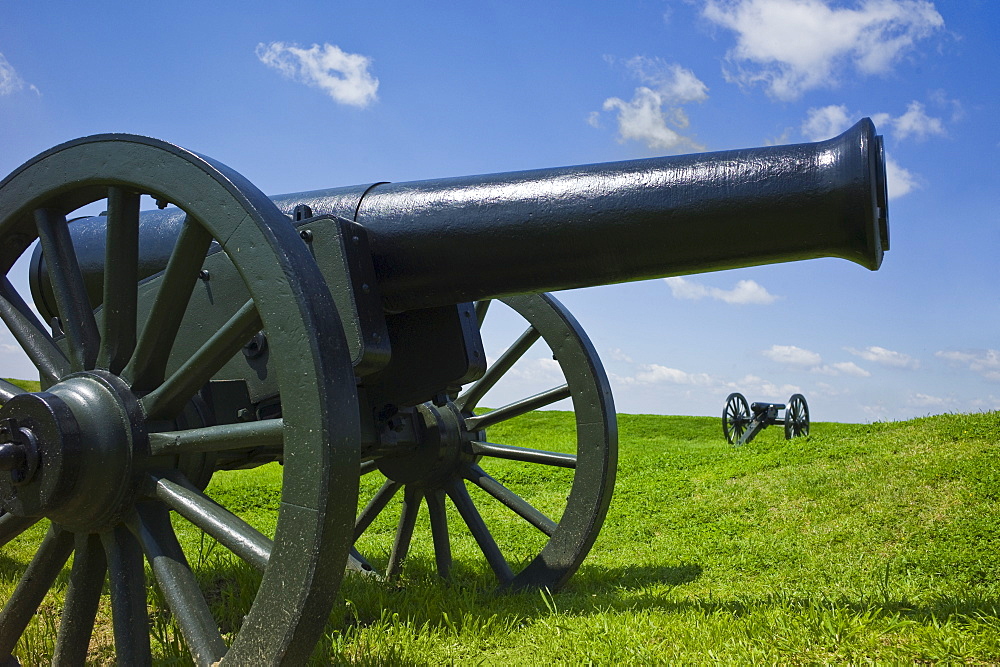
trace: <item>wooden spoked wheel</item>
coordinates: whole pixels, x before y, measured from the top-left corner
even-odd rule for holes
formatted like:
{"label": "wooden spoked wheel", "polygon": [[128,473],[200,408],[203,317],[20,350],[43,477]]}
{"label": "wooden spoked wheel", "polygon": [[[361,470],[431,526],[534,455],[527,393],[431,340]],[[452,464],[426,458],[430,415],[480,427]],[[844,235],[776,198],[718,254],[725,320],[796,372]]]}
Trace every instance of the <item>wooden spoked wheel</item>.
{"label": "wooden spoked wheel", "polygon": [[[488,367],[484,376],[466,387],[445,405],[424,404],[420,409],[429,428],[426,442],[407,459],[375,460],[362,468],[385,481],[369,485],[373,494],[359,513],[355,529],[359,556],[391,578],[399,574],[413,538],[421,506],[426,503],[435,567],[440,576],[449,577],[456,562],[452,548],[470,536],[476,545],[463,567],[484,560],[502,587],[559,587],[574,573],[591,548],[603,523],[613,490],[617,456],[617,424],[609,384],[596,353],[577,322],[551,294],[514,296],[476,305],[481,327],[497,309],[509,307],[528,323],[523,333]],[[519,443],[505,426],[510,421],[566,398],[572,399],[573,425],[559,435],[537,426],[541,442]],[[507,379],[526,375],[518,362],[530,365],[541,362],[553,376],[544,390],[490,411],[475,412],[486,393]],[[528,352],[537,341],[545,356],[540,360]],[[390,505],[391,498],[402,496],[402,504]]]}
{"label": "wooden spoked wheel", "polygon": [[804,396],[800,394],[795,394],[790,397],[787,405],[784,420],[785,439],[790,439],[798,437],[805,437],[809,435],[810,421],[808,405]]}
{"label": "wooden spoked wheel", "polygon": [[[256,188],[227,167],[169,144],[132,135],[102,135],[65,143],[32,159],[0,183],[0,316],[39,372],[44,391],[29,393],[0,381],[0,506],[0,543],[7,553],[32,553],[0,615],[0,662],[18,653],[18,642],[72,555],[52,664],[84,664],[106,581],[118,664],[141,665],[152,663],[145,560],[195,664],[303,664],[317,642],[345,568],[357,495],[359,431],[353,373],[337,312],[321,274],[290,223]],[[280,418],[229,424],[197,423],[192,402],[206,384],[262,328],[266,333],[281,395],[289,396]],[[283,462],[283,488],[272,540],[200,490],[213,471],[205,466],[206,454],[244,450],[248,443],[274,448]],[[211,536],[263,576],[241,623],[222,632],[174,527],[184,521]],[[187,215],[165,270],[154,281],[159,287],[146,302],[150,281],[138,286],[138,223],[141,194],[172,203]],[[232,303],[229,320],[178,358],[177,347],[191,346],[185,315],[208,260],[228,265],[243,287],[245,302]],[[107,226],[102,305],[95,309],[80,267],[66,215],[84,205],[107,199]],[[6,276],[14,262],[38,238],[58,311],[58,325],[51,335]],[[37,547],[20,545],[38,538]]]}
{"label": "wooden spoked wheel", "polygon": [[722,427],[728,444],[734,444],[738,442],[748,427],[751,420],[749,404],[742,394],[733,392],[728,396],[726,402],[722,417]]}

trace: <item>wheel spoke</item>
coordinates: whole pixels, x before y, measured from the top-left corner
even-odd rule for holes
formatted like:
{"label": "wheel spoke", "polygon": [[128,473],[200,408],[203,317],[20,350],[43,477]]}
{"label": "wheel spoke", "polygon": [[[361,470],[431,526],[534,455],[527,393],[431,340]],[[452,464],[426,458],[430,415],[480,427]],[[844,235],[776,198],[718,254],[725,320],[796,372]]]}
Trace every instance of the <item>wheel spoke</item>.
{"label": "wheel spoke", "polygon": [[177,431],[149,433],[150,452],[154,455],[173,455],[255,448],[282,445],[284,429],[283,420],[280,418],[231,424],[225,424]]}
{"label": "wheel spoke", "polygon": [[546,406],[571,396],[568,384],[560,386],[508,405],[483,415],[466,418],[465,422],[468,429],[473,430],[485,429],[498,423]]}
{"label": "wheel spoke", "polygon": [[5,514],[0,517],[0,546],[3,546],[32,526],[40,520],[37,518],[19,517],[12,514]]}
{"label": "wheel spoke", "polygon": [[119,664],[144,666],[152,664],[149,639],[149,622],[146,604],[146,590],[142,551],[137,540],[125,526],[121,524],[101,535],[107,560],[116,654]]}
{"label": "wheel spoke", "polygon": [[396,532],[386,571],[386,578],[393,578],[401,573],[402,563],[405,558],[409,548],[420,505],[421,493],[410,484],[404,488],[402,511]]}
{"label": "wheel spoke", "polygon": [[10,399],[19,394],[26,393],[25,390],[6,380],[0,378],[0,404],[6,403]]}
{"label": "wheel spoke", "polygon": [[99,536],[95,534],[78,534],[76,538],[76,548],[54,652],[53,665],[81,665],[85,662],[107,570],[105,555]]}
{"label": "wheel spoke", "polygon": [[171,418],[177,415],[196,392],[244,346],[261,327],[261,321],[253,300],[249,300],[157,389],[143,398],[141,402],[149,419]]}
{"label": "wheel spoke", "polygon": [[452,558],[450,543],[450,536],[448,532],[448,523],[445,505],[445,492],[440,489],[436,489],[425,496],[428,506],[436,564],[439,576],[446,579],[450,577]]}
{"label": "wheel spoke", "polygon": [[482,328],[486,316],[489,308],[493,300],[486,299],[475,302],[475,310],[479,327]]}
{"label": "wheel spoke", "polygon": [[477,406],[479,401],[527,351],[540,337],[540,333],[533,327],[529,327],[486,371],[482,377],[455,400],[458,409],[471,411]]}
{"label": "wheel spoke", "polygon": [[513,572],[505,559],[472,500],[462,480],[456,479],[448,487],[448,495],[452,500],[495,574],[501,585],[508,585],[513,579]]}
{"label": "wheel spoke", "polygon": [[151,310],[137,342],[135,351],[122,374],[132,379],[134,389],[151,390],[162,384],[168,359],[212,238],[200,223],[188,216],[184,222],[162,278]]}
{"label": "wheel spoke", "polygon": [[273,544],[266,536],[192,486],[162,477],[155,480],[155,494],[158,499],[223,545],[258,571],[263,572],[267,565]]}
{"label": "wheel spoke", "polygon": [[34,214],[39,241],[46,264],[62,327],[70,347],[70,358],[74,371],[94,369],[100,344],[100,336],[83,277],[75,252],[65,216],[49,209],[37,209]]}
{"label": "wheel spoke", "polygon": [[54,383],[69,372],[70,363],[64,353],[59,349],[46,329],[38,320],[34,313],[17,292],[5,276],[0,287],[0,317],[46,382]]}
{"label": "wheel spoke", "polygon": [[108,190],[107,202],[108,206],[105,248],[105,265],[103,307],[103,329],[97,366],[119,374],[131,356],[136,344],[138,276],[138,226],[140,203],[140,194],[112,186]]}
{"label": "wheel spoke", "polygon": [[576,468],[577,459],[576,455],[548,451],[479,441],[470,442],[474,454],[528,463],[535,463],[566,468]]}
{"label": "wheel spoke", "polygon": [[557,527],[556,523],[547,517],[518,495],[490,476],[477,465],[472,465],[465,472],[465,477],[471,481],[546,535],[551,537]]}
{"label": "wheel spoke", "polygon": [[369,501],[356,520],[354,535],[355,540],[362,535],[375,519],[383,510],[391,499],[403,484],[388,479]]}
{"label": "wheel spoke", "polygon": [[73,548],[73,535],[51,525],[49,530],[0,615],[0,657],[9,656],[68,558]]}
{"label": "wheel spoke", "polygon": [[360,467],[359,474],[364,475],[374,471],[377,469],[377,462],[373,460],[361,461]]}
{"label": "wheel spoke", "polygon": [[140,504],[138,508],[139,519],[133,529],[152,567],[153,573],[171,611],[178,624],[193,659],[198,665],[211,665],[223,657],[227,649],[207,603],[181,549],[170,522],[169,512],[160,505]]}

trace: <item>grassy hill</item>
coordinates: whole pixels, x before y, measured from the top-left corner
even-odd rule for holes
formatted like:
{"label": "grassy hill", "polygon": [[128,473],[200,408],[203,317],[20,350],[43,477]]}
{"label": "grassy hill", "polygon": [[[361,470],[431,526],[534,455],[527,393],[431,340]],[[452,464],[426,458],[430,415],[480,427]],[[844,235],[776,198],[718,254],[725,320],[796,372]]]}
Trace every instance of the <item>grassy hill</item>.
{"label": "grassy hill", "polygon": [[[937,661],[1000,662],[1000,415],[992,414],[945,416],[873,425],[813,424],[811,438],[785,442],[780,426],[767,429],[749,445],[736,449],[724,443],[718,418],[620,415],[621,443],[617,490],[604,529],[587,561],[564,591],[497,595],[483,566],[456,546],[457,576],[451,584],[437,580],[429,547],[416,544],[398,585],[348,576],[317,661],[363,664],[438,664],[450,662],[486,664],[722,662]],[[253,497],[256,511],[265,513],[278,492],[278,471],[266,467],[246,473],[216,475],[213,490],[224,502]],[[524,416],[516,426],[540,441],[569,423],[569,413],[545,412]],[[1,558],[0,599],[7,597],[20,557]],[[40,658],[47,643],[43,627],[35,640]],[[174,650],[166,639],[165,657]]]}
{"label": "grassy hill", "polygon": [[[1000,661],[1000,465],[1000,420],[996,414],[942,416],[899,423],[864,425],[814,424],[809,440],[785,441],[780,428],[769,428],[748,446],[735,450],[724,443],[718,418],[620,415],[621,453],[615,500],[594,551],[566,590],[551,595],[527,594],[497,598],[484,589],[446,587],[416,573],[404,589],[373,594],[350,580],[345,588],[350,625],[332,632],[336,660],[430,664],[453,660],[494,664],[595,663],[904,661],[947,660],[993,663]],[[529,416],[523,425],[541,437],[567,415],[544,413]]]}

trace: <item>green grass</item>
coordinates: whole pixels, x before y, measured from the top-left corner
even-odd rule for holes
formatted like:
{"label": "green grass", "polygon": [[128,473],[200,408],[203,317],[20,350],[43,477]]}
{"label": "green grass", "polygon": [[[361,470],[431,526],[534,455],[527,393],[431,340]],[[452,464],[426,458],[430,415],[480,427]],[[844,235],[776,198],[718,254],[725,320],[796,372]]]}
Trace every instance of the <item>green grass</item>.
{"label": "green grass", "polygon": [[[748,446],[736,449],[725,444],[718,419],[620,414],[621,439],[617,487],[606,524],[589,558],[564,590],[498,595],[465,530],[455,530],[456,573],[450,584],[435,577],[428,528],[422,522],[401,580],[390,584],[348,575],[315,658],[317,664],[485,664],[725,662],[800,663],[833,662],[1000,662],[1000,415],[993,413],[945,416],[873,425],[813,424],[811,438],[785,442],[780,426],[767,429]],[[233,569],[226,554],[191,529],[180,534],[226,629],[233,628],[246,604],[251,574]],[[268,532],[280,489],[280,467],[266,466],[257,470],[217,474],[210,493]],[[490,439],[544,447],[568,424],[569,413],[542,412],[520,418],[505,435],[495,428]],[[43,614],[19,652],[26,665],[42,662],[54,635],[53,613]],[[0,599],[5,599],[29,554],[7,546],[0,556]],[[164,664],[183,651],[169,617],[154,613],[154,632],[165,644],[156,649]],[[366,533],[362,551],[384,561],[391,540],[392,516]],[[541,496],[551,482],[519,469],[498,470],[513,485]],[[102,609],[93,655],[98,663],[111,657],[108,610]],[[528,530],[501,541],[505,549],[537,538]],[[501,511],[485,517],[492,527],[507,517]],[[56,609],[63,590],[56,590],[46,610]]]}
{"label": "green grass", "polygon": [[28,391],[33,392],[40,391],[40,383],[37,381],[6,378],[7,381]]}

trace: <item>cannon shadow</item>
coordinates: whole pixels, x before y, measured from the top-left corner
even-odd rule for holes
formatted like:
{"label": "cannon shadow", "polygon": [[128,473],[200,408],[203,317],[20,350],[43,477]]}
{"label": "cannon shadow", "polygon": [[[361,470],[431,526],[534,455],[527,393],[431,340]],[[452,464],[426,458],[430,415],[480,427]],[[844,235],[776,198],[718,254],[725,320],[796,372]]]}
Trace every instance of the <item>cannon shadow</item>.
{"label": "cannon shadow", "polygon": [[[700,564],[644,564],[610,568],[593,565],[582,567],[563,591],[553,592],[534,589],[506,592],[485,587],[482,577],[473,582],[463,577],[449,582],[433,581],[431,566],[405,585],[373,585],[351,576],[345,580],[344,591],[349,610],[341,628],[377,623],[388,614],[414,627],[453,628],[458,618],[462,624],[485,625],[500,623],[515,627],[557,616],[623,615],[653,613],[729,618],[736,620],[781,609],[807,623],[825,615],[889,620],[939,626],[954,621],[1000,622],[1000,597],[975,595],[942,595],[916,603],[904,597],[829,595],[822,591],[722,597],[700,594],[683,600],[672,594],[673,589],[696,581],[704,574]],[[332,621],[336,627],[339,620],[335,611]],[[370,587],[368,595],[363,592],[364,585]]]}

